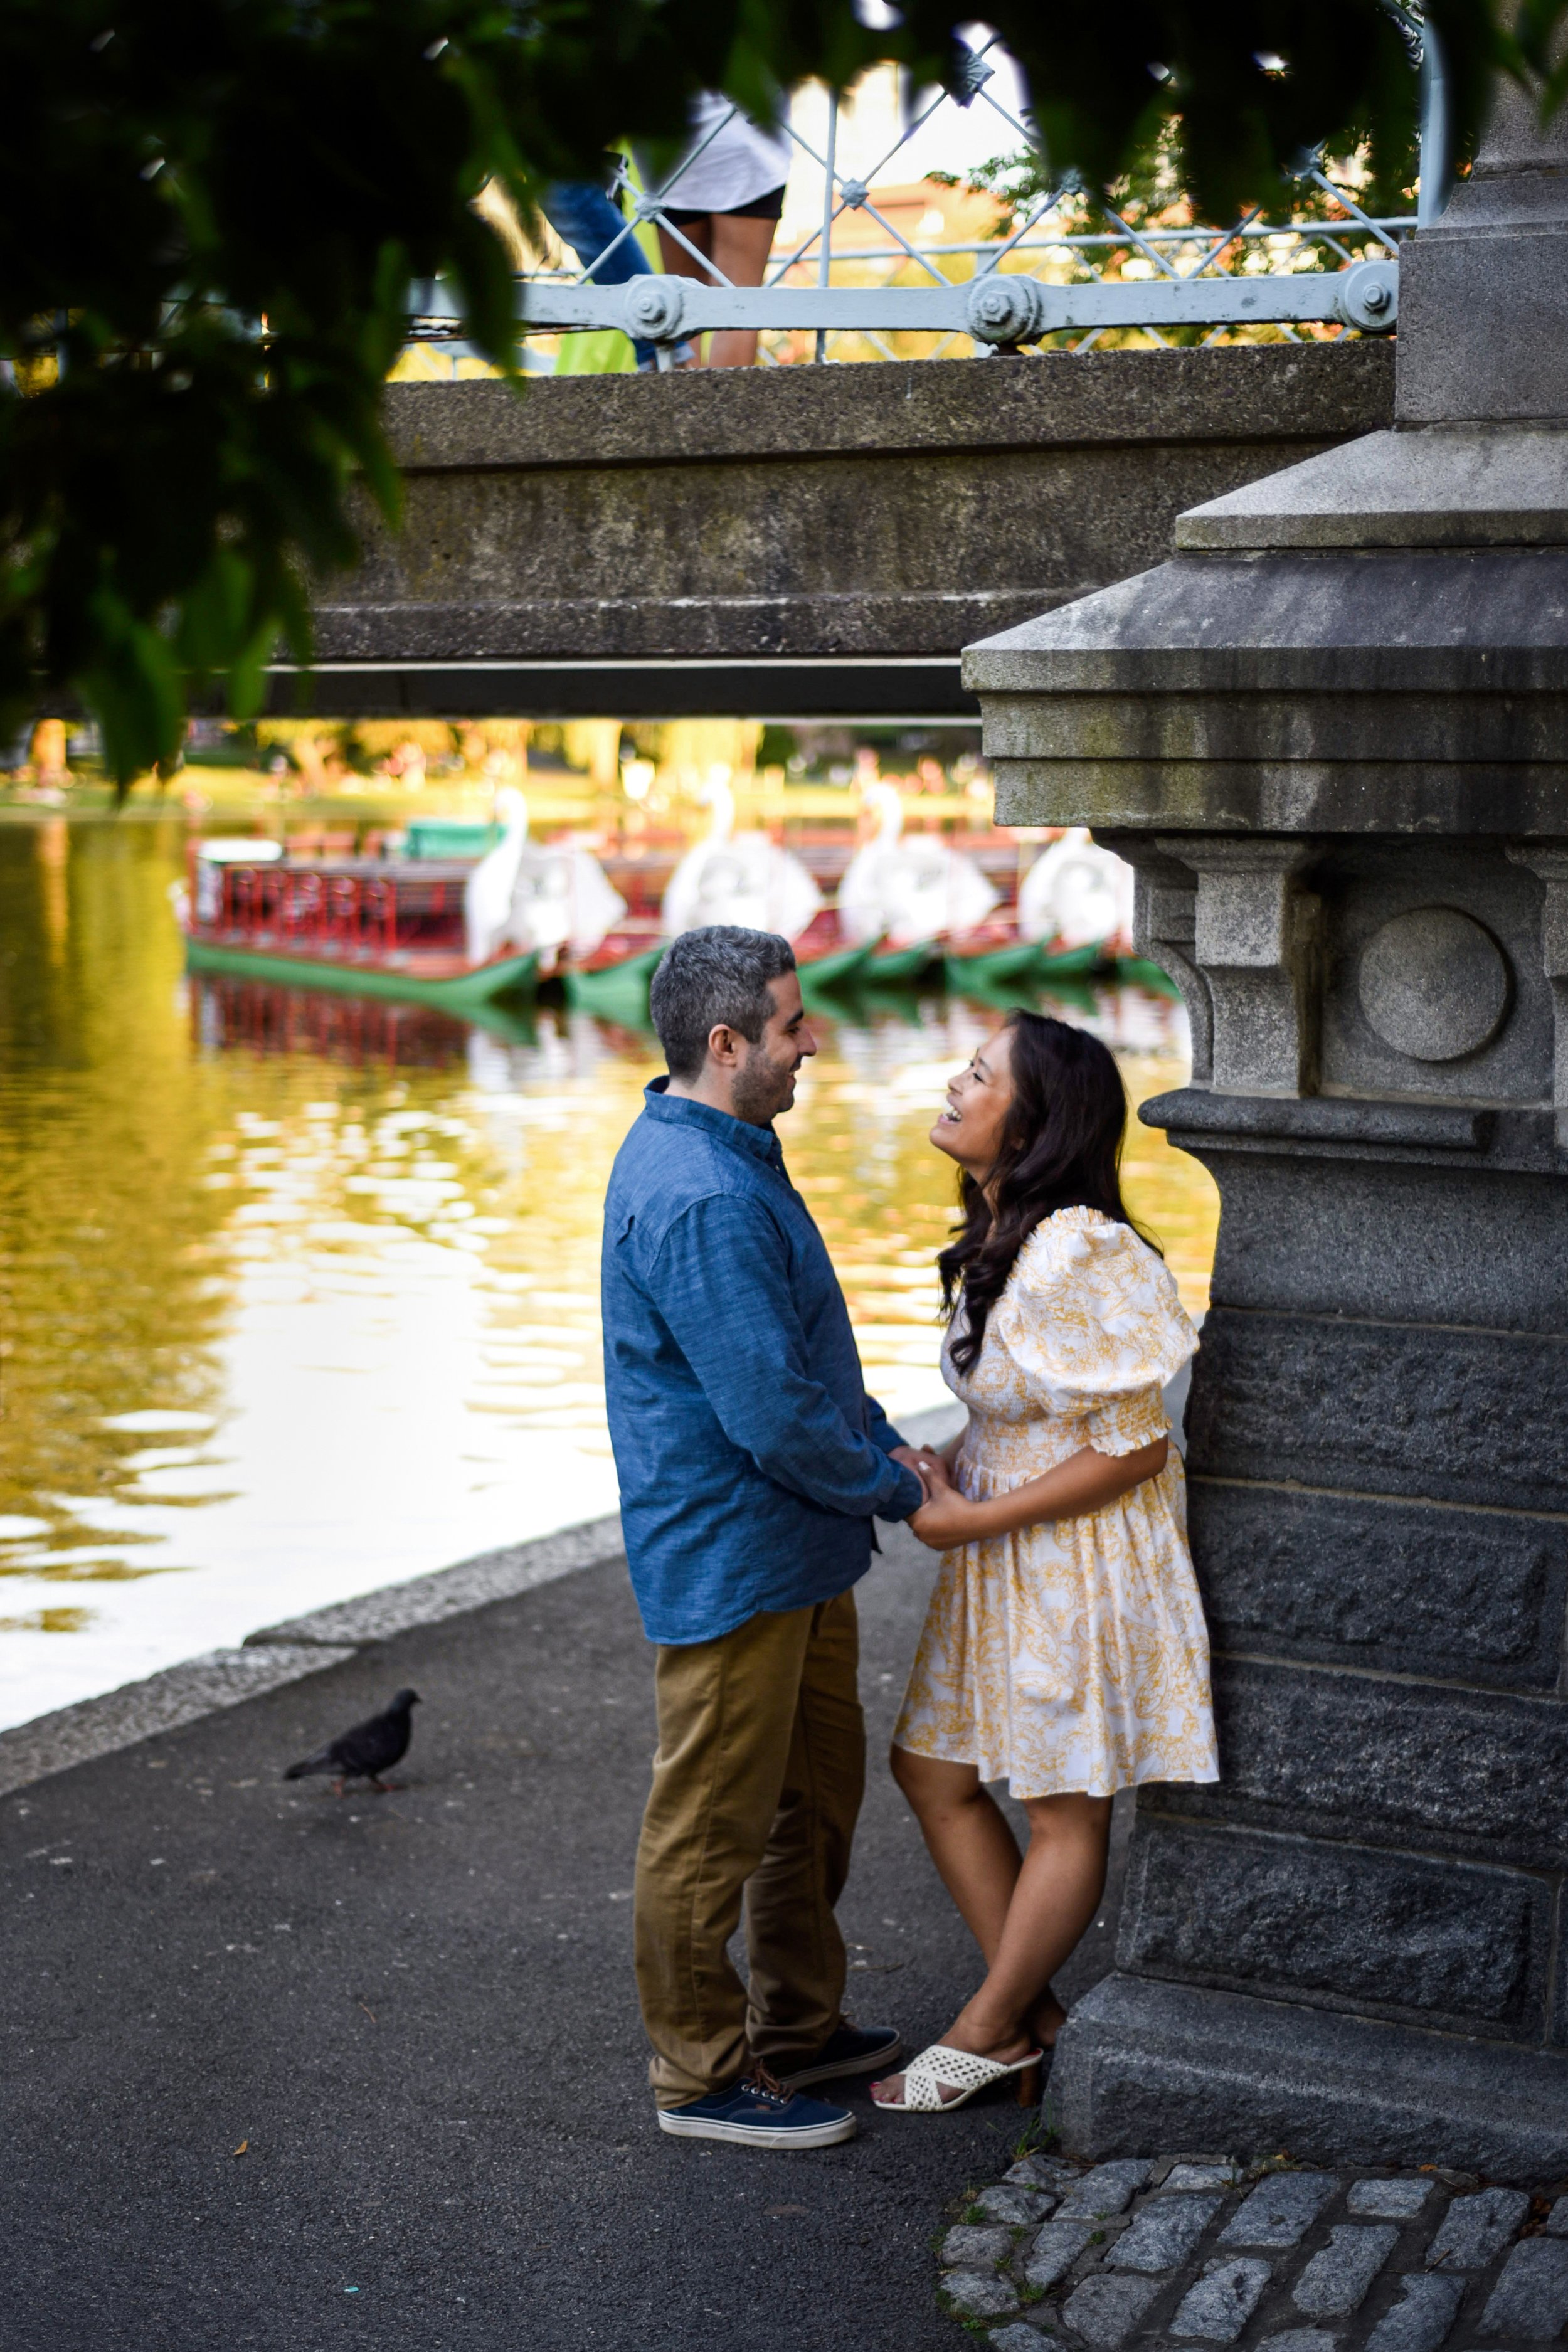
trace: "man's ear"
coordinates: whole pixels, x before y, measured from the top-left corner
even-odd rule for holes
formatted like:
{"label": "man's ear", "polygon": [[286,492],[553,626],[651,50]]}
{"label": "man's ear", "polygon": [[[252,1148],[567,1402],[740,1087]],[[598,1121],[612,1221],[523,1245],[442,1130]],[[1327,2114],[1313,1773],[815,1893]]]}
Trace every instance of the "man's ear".
{"label": "man's ear", "polygon": [[709,1032],[708,1050],[710,1056],[721,1067],[732,1067],[741,1058],[741,1042],[736,1034],[728,1024],[718,1024]]}

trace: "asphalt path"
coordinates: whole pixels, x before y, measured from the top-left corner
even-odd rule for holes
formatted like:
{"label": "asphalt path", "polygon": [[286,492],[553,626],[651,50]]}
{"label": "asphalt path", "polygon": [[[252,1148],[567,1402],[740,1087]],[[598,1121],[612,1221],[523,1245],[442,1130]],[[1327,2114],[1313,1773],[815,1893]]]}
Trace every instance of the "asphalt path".
{"label": "asphalt path", "polygon": [[[855,2091],[861,2134],[847,2146],[791,2155],[668,2139],[655,2128],[630,1968],[632,1858],[653,1741],[649,1664],[622,1568],[612,1564],[369,1648],[338,1667],[21,1790],[0,1804],[0,1862],[7,1916],[0,2222],[5,2352],[566,2352],[784,2347],[791,2352],[958,2352],[967,2337],[934,2309],[932,2243],[969,2183],[998,2177],[1029,2117],[994,2095],[946,2118],[882,2117]],[[881,1761],[934,1563],[901,1529],[861,1588],[864,1688],[873,1735],[872,1780],[842,1917],[854,1948],[849,2003],[862,2022],[896,2021],[912,2047],[938,2035],[975,1979],[975,1958]],[[281,1767],[380,1706],[405,1682],[423,1694],[402,1793],[335,1800],[326,1781],[282,1784]],[[1059,1982],[1079,1992],[1110,1964],[1109,1909]]]}

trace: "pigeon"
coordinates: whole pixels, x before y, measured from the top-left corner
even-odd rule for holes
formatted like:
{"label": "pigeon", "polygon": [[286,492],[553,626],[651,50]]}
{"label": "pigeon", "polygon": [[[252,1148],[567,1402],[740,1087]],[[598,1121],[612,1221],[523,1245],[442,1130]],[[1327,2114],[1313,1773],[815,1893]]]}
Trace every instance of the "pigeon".
{"label": "pigeon", "polygon": [[290,1780],[320,1773],[334,1775],[334,1793],[342,1797],[348,1779],[367,1779],[378,1794],[397,1784],[384,1782],[380,1776],[402,1759],[408,1748],[411,1736],[411,1707],[419,1702],[419,1695],[410,1688],[399,1689],[385,1710],[348,1730],[310,1756],[291,1765],[282,1777]]}

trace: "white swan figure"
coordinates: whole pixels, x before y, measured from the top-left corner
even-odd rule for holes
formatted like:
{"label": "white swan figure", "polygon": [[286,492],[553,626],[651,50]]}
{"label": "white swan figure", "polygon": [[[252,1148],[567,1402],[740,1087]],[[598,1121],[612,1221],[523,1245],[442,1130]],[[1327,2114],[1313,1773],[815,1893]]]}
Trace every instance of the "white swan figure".
{"label": "white swan figure", "polygon": [[592,954],[626,911],[626,902],[609,881],[597,856],[577,842],[546,846],[526,845],[513,889],[509,930],[514,940],[538,953],[548,970],[566,951],[580,959]]}
{"label": "white swan figure", "polygon": [[1131,866],[1094,843],[1088,828],[1076,826],[1043,851],[1025,877],[1018,896],[1018,929],[1022,939],[1068,949],[1119,940],[1131,941],[1134,874]]}
{"label": "white swan figure", "polygon": [[528,802],[515,787],[502,787],[496,794],[495,809],[503,824],[502,839],[474,869],[465,887],[465,924],[468,960],[475,966],[490,961],[508,944],[520,952],[535,952],[548,967],[568,950],[580,956],[592,953],[626,910],[626,902],[609,882],[598,859],[579,845],[542,846],[530,843]]}
{"label": "white swan figure", "polygon": [[794,941],[805,930],[823,904],[822,895],[805,866],[759,830],[734,835],[734,801],[727,769],[715,765],[699,798],[713,812],[709,834],[681,857],[666,889],[661,907],[661,928],[668,938],[709,925],[733,925],[774,932]]}
{"label": "white swan figure", "polygon": [[470,872],[464,889],[464,911],[467,954],[471,966],[489,962],[509,936],[512,898],[528,840],[529,822],[526,800],[515,788],[504,787],[495,794],[495,813],[502,824],[502,838]]}
{"label": "white swan figure", "polygon": [[900,795],[891,783],[878,782],[864,786],[863,798],[878,814],[878,833],[856,852],[839,885],[837,901],[841,929],[848,940],[856,946],[884,938],[890,947],[906,947],[978,927],[999,902],[999,896],[975,861],[930,835],[903,839],[904,809]]}

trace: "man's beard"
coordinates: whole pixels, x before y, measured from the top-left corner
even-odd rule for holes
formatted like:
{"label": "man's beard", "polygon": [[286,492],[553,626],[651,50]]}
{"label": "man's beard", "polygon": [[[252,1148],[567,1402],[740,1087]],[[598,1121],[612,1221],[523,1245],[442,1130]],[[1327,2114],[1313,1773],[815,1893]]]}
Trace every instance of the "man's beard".
{"label": "man's beard", "polygon": [[748,1123],[763,1126],[770,1125],[774,1116],[787,1106],[794,1083],[795,1071],[780,1072],[774,1068],[760,1047],[751,1047],[732,1083],[731,1099],[735,1115]]}

